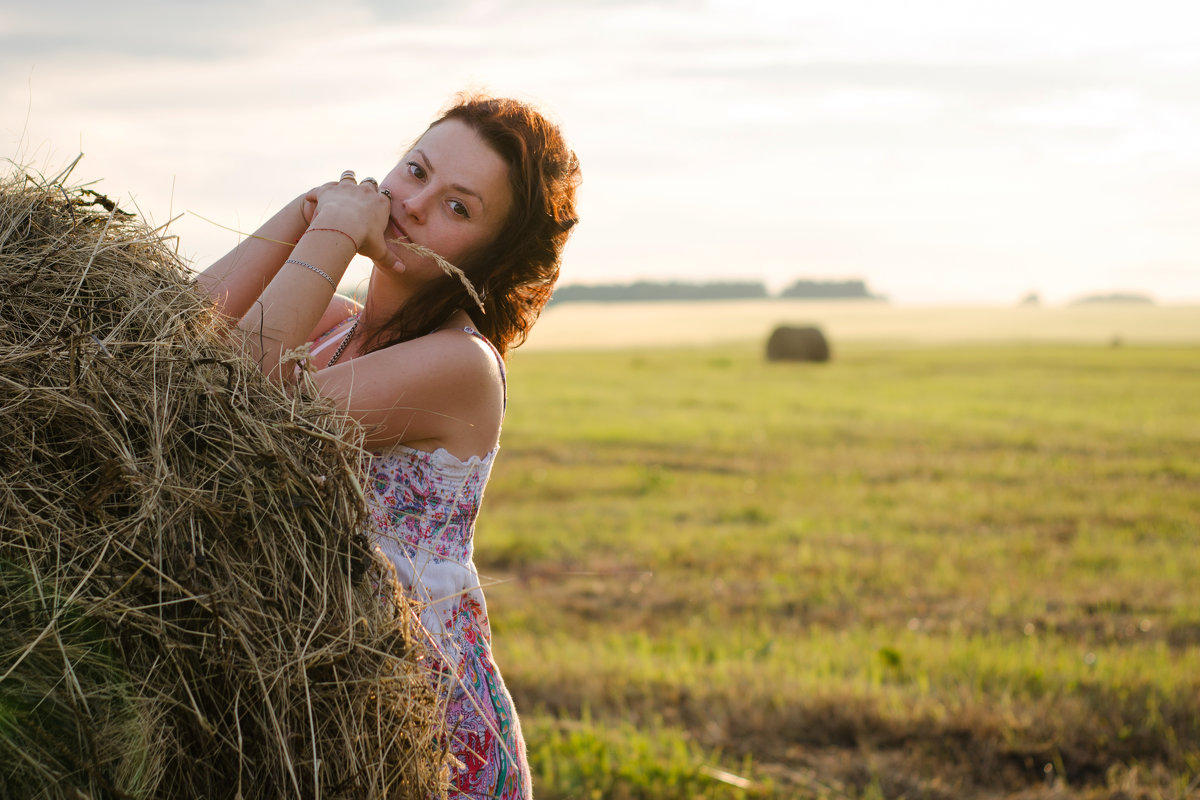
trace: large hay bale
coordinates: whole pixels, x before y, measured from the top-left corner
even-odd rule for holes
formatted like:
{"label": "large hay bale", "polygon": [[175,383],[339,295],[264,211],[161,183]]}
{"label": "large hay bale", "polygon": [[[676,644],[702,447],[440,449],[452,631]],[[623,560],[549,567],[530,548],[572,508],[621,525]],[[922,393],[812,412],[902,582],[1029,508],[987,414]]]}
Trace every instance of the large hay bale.
{"label": "large hay bale", "polygon": [[769,361],[799,361],[828,362],[831,357],[831,350],[827,339],[819,327],[811,326],[793,326],[783,325],[777,327],[768,338],[766,346],[766,356]]}
{"label": "large hay bale", "polygon": [[15,175],[0,180],[0,662],[0,797],[103,798],[429,797],[445,785],[437,701],[416,643],[417,612],[391,588],[384,562],[367,546],[359,431],[309,390],[291,396],[265,379],[239,349],[164,238],[96,193]]}

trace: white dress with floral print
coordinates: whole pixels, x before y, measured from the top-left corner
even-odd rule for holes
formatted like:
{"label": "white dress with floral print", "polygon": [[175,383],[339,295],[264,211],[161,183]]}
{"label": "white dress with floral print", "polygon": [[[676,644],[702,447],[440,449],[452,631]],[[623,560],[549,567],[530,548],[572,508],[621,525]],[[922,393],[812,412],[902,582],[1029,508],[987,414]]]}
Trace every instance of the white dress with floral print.
{"label": "white dress with floral print", "polygon": [[[462,766],[451,774],[454,797],[530,798],[530,781],[523,738],[513,703],[492,658],[490,628],[483,594],[473,559],[474,525],[497,450],[463,461],[443,449],[430,452],[399,445],[372,456],[365,494],[373,517],[376,545],[394,566],[401,585],[424,606],[421,619],[439,663],[435,670],[445,702],[449,747]],[[313,353],[332,341],[341,324],[313,343]],[[481,336],[472,329],[465,329],[470,335]]]}

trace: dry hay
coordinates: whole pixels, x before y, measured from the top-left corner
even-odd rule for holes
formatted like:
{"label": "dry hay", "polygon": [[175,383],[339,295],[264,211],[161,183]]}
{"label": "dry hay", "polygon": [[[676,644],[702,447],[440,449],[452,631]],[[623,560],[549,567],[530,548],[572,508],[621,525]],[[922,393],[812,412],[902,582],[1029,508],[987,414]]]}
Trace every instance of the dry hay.
{"label": "dry hay", "polygon": [[367,546],[358,430],[307,390],[287,396],[235,350],[226,330],[163,237],[94,192],[16,174],[0,180],[0,658],[0,798],[430,797],[445,786],[436,701],[415,644],[416,610],[389,592],[386,568]]}
{"label": "dry hay", "polygon": [[768,338],[766,346],[766,356],[769,361],[803,361],[826,362],[830,360],[831,352],[828,340],[820,328],[809,326],[785,326],[778,326]]}

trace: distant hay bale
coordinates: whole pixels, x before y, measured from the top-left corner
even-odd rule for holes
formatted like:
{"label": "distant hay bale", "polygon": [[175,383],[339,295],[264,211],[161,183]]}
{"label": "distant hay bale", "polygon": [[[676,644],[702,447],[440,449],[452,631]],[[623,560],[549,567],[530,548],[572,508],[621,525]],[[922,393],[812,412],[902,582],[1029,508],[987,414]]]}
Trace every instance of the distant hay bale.
{"label": "distant hay bale", "polygon": [[769,361],[803,361],[826,362],[831,359],[831,351],[827,338],[819,328],[811,326],[790,326],[784,325],[776,327],[767,340],[766,349],[766,356]]}
{"label": "distant hay bale", "polygon": [[437,700],[416,643],[417,610],[395,592],[384,562],[367,545],[359,429],[306,388],[289,397],[244,357],[163,237],[95,193],[17,174],[0,179],[0,650],[0,797],[79,798],[431,797],[446,785]]}

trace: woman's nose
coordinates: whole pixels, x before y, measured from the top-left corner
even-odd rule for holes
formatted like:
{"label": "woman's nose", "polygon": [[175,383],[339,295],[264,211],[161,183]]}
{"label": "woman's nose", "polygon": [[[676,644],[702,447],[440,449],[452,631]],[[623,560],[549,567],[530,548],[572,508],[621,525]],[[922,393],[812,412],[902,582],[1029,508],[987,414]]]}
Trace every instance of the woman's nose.
{"label": "woman's nose", "polygon": [[409,217],[418,221],[423,221],[427,212],[428,196],[428,191],[424,188],[408,197],[401,200],[401,205],[405,214]]}

